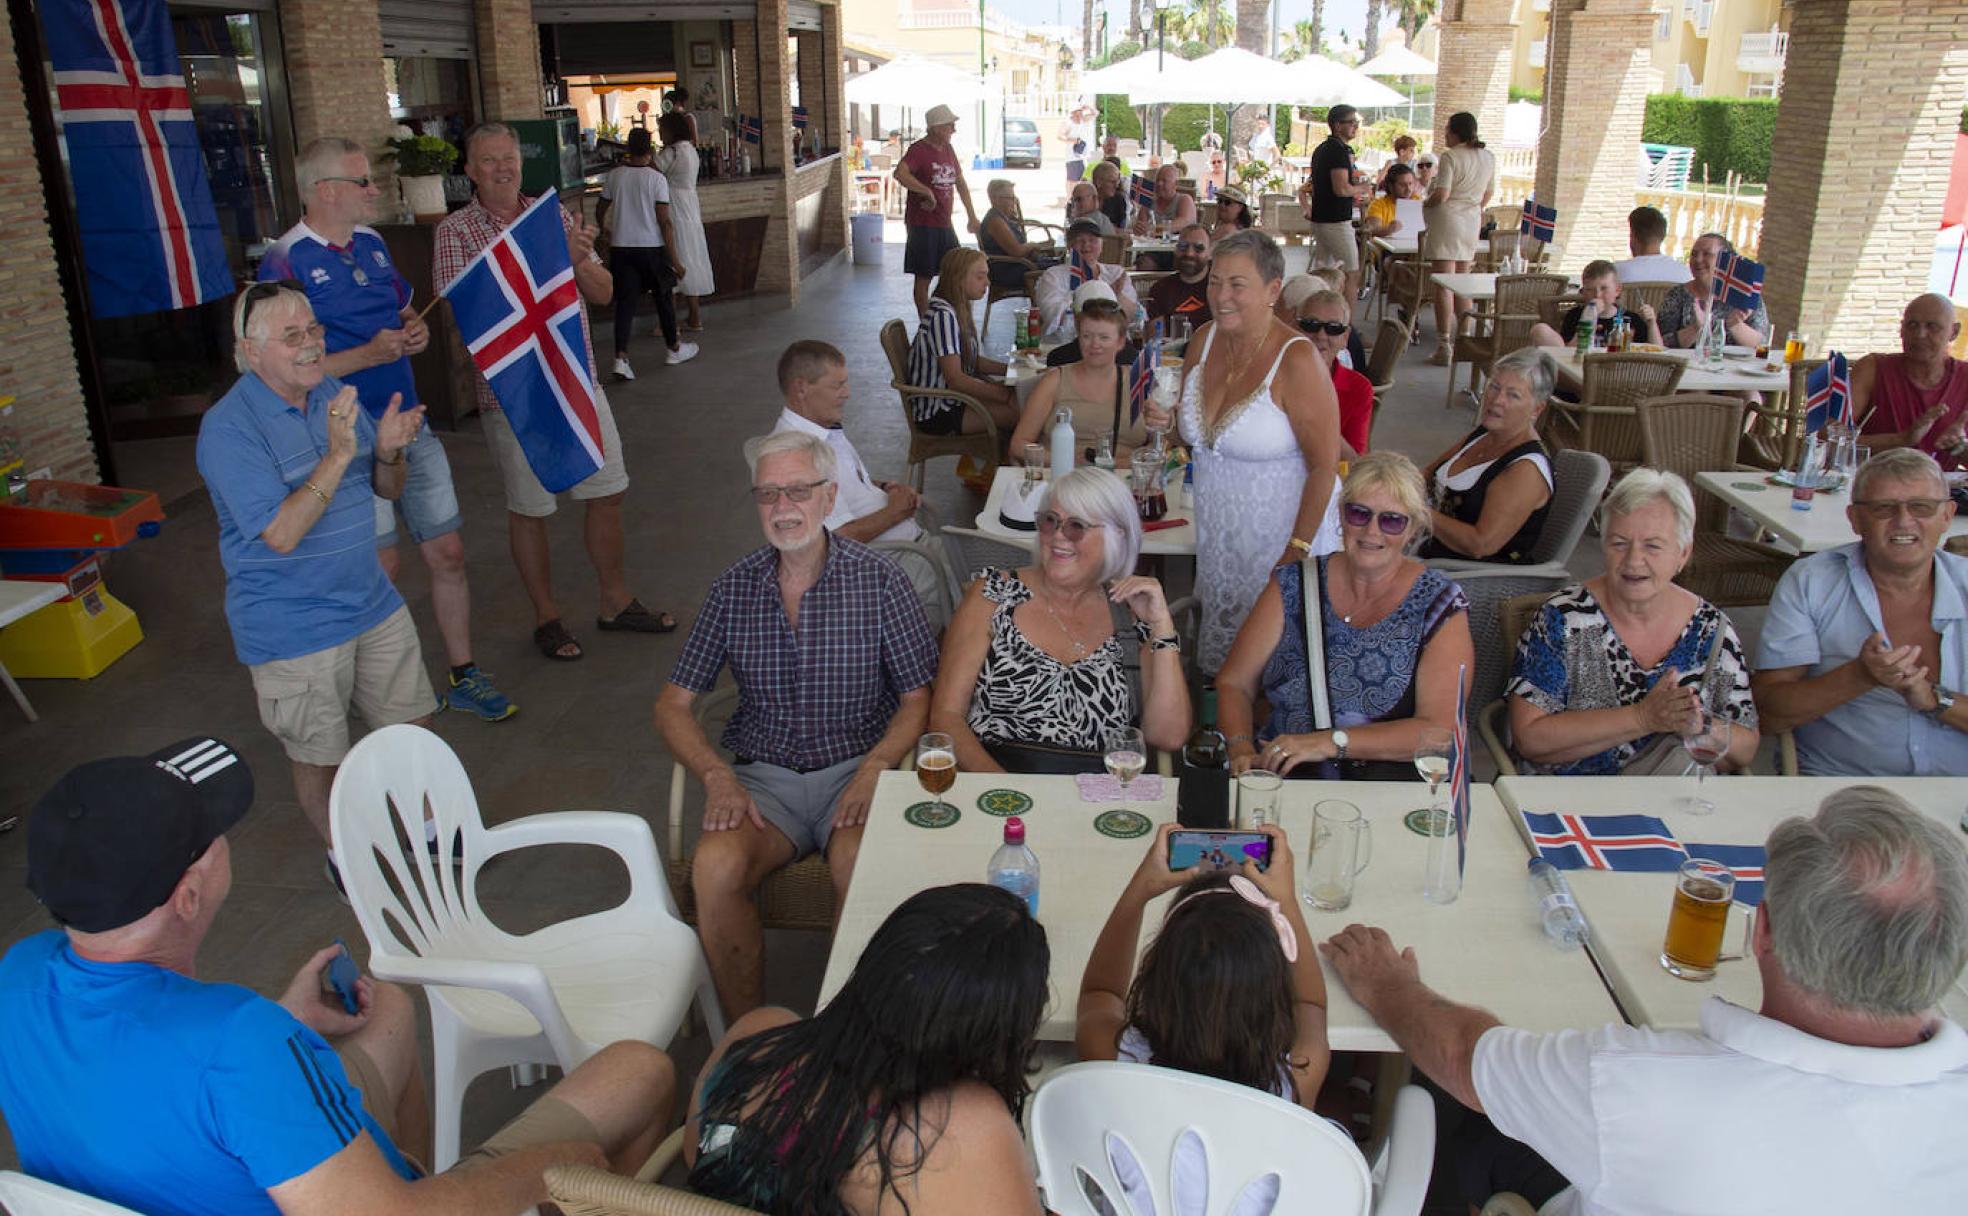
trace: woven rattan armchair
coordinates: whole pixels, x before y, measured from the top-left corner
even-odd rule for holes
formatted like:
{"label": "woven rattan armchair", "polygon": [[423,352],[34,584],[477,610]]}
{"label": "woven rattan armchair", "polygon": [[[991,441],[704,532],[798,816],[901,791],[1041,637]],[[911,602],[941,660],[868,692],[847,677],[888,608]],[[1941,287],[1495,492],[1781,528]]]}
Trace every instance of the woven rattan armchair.
{"label": "woven rattan armchair", "polygon": [[1543,527],[1524,564],[1515,565],[1464,558],[1426,558],[1425,565],[1457,577],[1462,570],[1569,579],[1569,561],[1592,520],[1610,480],[1610,466],[1604,458],[1592,452],[1574,449],[1556,451],[1551,458],[1553,490]]}
{"label": "woven rattan armchair", "polygon": [[1752,419],[1740,442],[1738,453],[1739,462],[1758,469],[1773,470],[1795,467],[1804,439],[1804,421],[1809,394],[1806,385],[1809,376],[1824,365],[1824,359],[1805,359],[1789,365],[1789,382],[1786,394],[1750,407]]}
{"label": "woven rattan armchair", "polygon": [[1507,225],[1501,225],[1489,237],[1489,249],[1472,263],[1472,269],[1480,271],[1493,271],[1504,265],[1506,259],[1515,256],[1523,257],[1528,268],[1539,269],[1546,265],[1548,248],[1544,242],[1517,230],[1521,213],[1512,207],[1512,216]]}
{"label": "woven rattan armchair", "polygon": [[1384,255],[1380,262],[1382,301],[1381,315],[1384,320],[1389,306],[1399,310],[1410,330],[1410,342],[1414,340],[1424,302],[1429,299],[1432,286],[1429,264],[1418,252],[1404,256]]}
{"label": "woven rattan armchair", "polygon": [[[1628,312],[1637,313],[1643,305],[1653,308],[1658,313],[1668,293],[1677,283],[1665,281],[1637,281],[1621,284],[1620,306]],[[1636,335],[1636,341],[1648,341],[1645,333]]]}
{"label": "woven rattan armchair", "polygon": [[[990,472],[999,467],[1001,446],[996,421],[980,400],[951,388],[913,385],[908,382],[909,337],[900,319],[888,321],[880,330],[880,340],[892,371],[891,386],[898,392],[910,438],[908,465],[913,486],[919,491],[924,487],[927,463],[940,456],[976,456]],[[983,423],[980,432],[941,435],[925,432],[917,425],[911,403],[918,398],[948,399],[957,401],[965,412],[975,414]]]}
{"label": "woven rattan armchair", "polygon": [[590,1166],[562,1165],[547,1168],[544,1176],[549,1195],[566,1216],[758,1216],[754,1210],[656,1183],[680,1158],[684,1129],[679,1128],[667,1137],[633,1179]]}
{"label": "woven rattan armchair", "polygon": [[1016,286],[1000,284],[994,275],[989,287],[980,338],[988,334],[993,305],[1002,299],[1031,298],[1033,285],[1041,269],[1036,262],[1028,258],[1005,255],[986,255],[989,266],[994,269],[999,265],[1018,266],[1023,273],[1021,284]]}
{"label": "woven rattan armchair", "polygon": [[[1495,612],[1506,687],[1518,644],[1549,597],[1548,593],[1534,592],[1510,597],[1496,603]],[[1496,700],[1483,708],[1477,720],[1478,733],[1496,766],[1498,775],[1511,775],[1519,772],[1517,761],[1508,744],[1508,716],[1507,703],[1500,689]]]}
{"label": "woven rattan armchair", "polygon": [[1390,318],[1382,318],[1363,373],[1372,385],[1376,398],[1380,397],[1395,384],[1394,373],[1401,355],[1409,344],[1411,335],[1408,327]]}
{"label": "woven rattan armchair", "polygon": [[1768,604],[1778,581],[1796,556],[1771,546],[1727,536],[1728,504],[1695,485],[1695,473],[1735,469],[1734,457],[1742,431],[1743,402],[1739,398],[1690,394],[1646,400],[1636,406],[1644,461],[1648,466],[1676,473],[1689,483],[1696,499],[1697,513],[1691,557],[1675,581],[1719,607]]}
{"label": "woven rattan armchair", "polygon": [[1635,408],[1640,401],[1672,395],[1687,366],[1683,359],[1665,354],[1633,353],[1608,354],[1596,353],[1585,357],[1582,402],[1569,403],[1553,399],[1542,417],[1546,444],[1555,450],[1580,449],[1598,453],[1610,462],[1615,479],[1641,462],[1640,434]]}
{"label": "woven rattan armchair", "polygon": [[1455,403],[1455,371],[1457,363],[1470,363],[1470,391],[1475,394],[1494,359],[1530,344],[1531,329],[1540,321],[1538,301],[1564,293],[1568,287],[1566,275],[1532,273],[1498,276],[1492,311],[1472,313],[1482,332],[1457,335],[1453,344],[1444,408],[1452,408]]}

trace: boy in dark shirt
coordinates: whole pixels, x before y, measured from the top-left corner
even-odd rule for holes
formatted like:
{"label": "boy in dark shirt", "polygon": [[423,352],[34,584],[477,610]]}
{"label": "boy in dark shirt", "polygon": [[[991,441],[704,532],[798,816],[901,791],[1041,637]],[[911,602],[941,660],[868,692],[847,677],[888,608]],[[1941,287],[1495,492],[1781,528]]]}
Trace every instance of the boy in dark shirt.
{"label": "boy in dark shirt", "polygon": [[1556,330],[1541,322],[1533,327],[1530,337],[1533,345],[1557,347],[1568,346],[1576,342],[1578,326],[1586,305],[1596,304],[1595,345],[1603,346],[1619,318],[1625,319],[1636,342],[1641,341],[1663,345],[1654,308],[1644,303],[1635,311],[1627,311],[1619,306],[1621,288],[1616,269],[1610,261],[1596,260],[1586,264],[1581,273],[1581,301],[1565,311]]}

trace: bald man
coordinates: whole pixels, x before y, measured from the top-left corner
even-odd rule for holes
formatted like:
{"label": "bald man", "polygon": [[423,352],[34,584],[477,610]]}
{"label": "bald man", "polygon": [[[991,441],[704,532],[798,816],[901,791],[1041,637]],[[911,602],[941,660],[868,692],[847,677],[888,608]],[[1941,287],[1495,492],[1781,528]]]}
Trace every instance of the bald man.
{"label": "bald man", "polygon": [[1861,421],[1863,436],[1874,448],[1914,447],[1933,455],[1946,470],[1968,468],[1968,438],[1964,438],[1964,427],[1968,422],[1968,363],[1953,358],[1949,349],[1962,331],[1955,307],[1946,296],[1934,293],[1918,296],[1905,309],[1900,327],[1901,353],[1869,355],[1858,361],[1851,370],[1855,414]]}

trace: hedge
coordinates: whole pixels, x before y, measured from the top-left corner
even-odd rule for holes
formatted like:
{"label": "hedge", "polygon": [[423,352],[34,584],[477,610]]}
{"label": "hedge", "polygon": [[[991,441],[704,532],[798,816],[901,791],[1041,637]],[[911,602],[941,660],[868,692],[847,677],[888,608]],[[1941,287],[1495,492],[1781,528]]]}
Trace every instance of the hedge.
{"label": "hedge", "polygon": [[[1164,137],[1179,149],[1192,150],[1201,146],[1200,141],[1210,124],[1210,106],[1198,102],[1168,105],[1163,120]],[[1110,132],[1120,139],[1142,139],[1143,135],[1139,111],[1119,95],[1102,95],[1098,98],[1102,133]],[[1231,110],[1219,104],[1215,109],[1216,131],[1227,140]]]}
{"label": "hedge", "polygon": [[1710,181],[1719,181],[1731,170],[1751,182],[1768,182],[1778,103],[1775,99],[1692,98],[1679,94],[1658,94],[1647,97],[1642,137],[1644,142],[1694,148],[1693,179],[1698,180],[1705,163]]}

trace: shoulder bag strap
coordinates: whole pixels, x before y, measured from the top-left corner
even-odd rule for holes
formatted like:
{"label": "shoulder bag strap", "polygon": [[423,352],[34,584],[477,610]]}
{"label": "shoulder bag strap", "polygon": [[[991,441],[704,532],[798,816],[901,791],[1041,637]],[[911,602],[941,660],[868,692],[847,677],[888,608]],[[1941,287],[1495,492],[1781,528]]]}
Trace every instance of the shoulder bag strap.
{"label": "shoulder bag strap", "polygon": [[1325,661],[1322,617],[1323,573],[1317,557],[1307,556],[1301,560],[1301,595],[1306,635],[1306,668],[1314,730],[1331,729],[1332,719]]}

